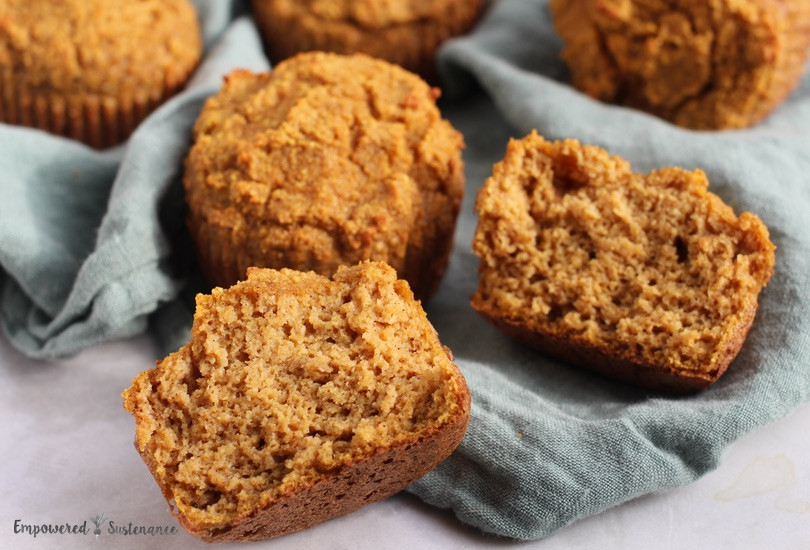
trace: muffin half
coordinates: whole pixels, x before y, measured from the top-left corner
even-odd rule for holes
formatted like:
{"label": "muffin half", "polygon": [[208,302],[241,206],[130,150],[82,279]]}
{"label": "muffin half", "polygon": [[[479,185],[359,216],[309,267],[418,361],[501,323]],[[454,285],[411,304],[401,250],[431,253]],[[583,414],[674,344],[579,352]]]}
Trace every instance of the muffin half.
{"label": "muffin half", "polygon": [[471,301],[474,308],[504,331],[545,352],[569,362],[623,380],[660,390],[687,391],[700,389],[719,379],[739,351],[755,317],[760,290],[767,284],[774,266],[774,248],[764,224],[751,212],[737,216],[719,197],[707,191],[708,181],[702,172],[667,167],[644,175],[634,173],[627,162],[597,147],[578,144],[575,140],[548,142],[535,133],[510,143],[504,160],[498,164],[477,197],[478,225],[472,247],[481,260],[479,286]]}

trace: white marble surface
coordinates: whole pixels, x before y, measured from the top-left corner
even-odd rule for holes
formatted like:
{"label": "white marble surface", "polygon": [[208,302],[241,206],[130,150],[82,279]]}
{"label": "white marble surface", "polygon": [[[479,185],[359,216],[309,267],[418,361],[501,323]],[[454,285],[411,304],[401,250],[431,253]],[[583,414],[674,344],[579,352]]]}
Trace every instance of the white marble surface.
{"label": "white marble surface", "polygon": [[[107,514],[114,525],[177,526],[152,478],[132,446],[134,422],[122,408],[120,395],[137,373],[152,366],[155,351],[144,336],[91,349],[68,361],[48,363],[29,360],[12,349],[0,336],[0,398],[2,478],[0,485],[0,548],[181,548],[210,547],[194,540],[178,527],[177,534],[161,536],[110,534],[108,521],[97,540],[90,534],[32,535],[14,532],[15,521],[29,525],[85,522],[92,531],[91,515]],[[301,533],[238,548],[297,549],[444,549],[448,548],[627,549],[810,549],[810,404],[805,404],[788,417],[744,437],[729,448],[719,469],[687,487],[638,499],[572,525],[546,540],[521,543],[492,538],[458,522],[451,513],[427,506],[405,493]]]}

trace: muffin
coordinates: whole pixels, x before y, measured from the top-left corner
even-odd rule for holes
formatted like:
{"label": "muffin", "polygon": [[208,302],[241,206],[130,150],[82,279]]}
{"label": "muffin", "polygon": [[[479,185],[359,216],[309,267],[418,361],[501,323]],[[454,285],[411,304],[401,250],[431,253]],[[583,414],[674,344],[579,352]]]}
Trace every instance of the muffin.
{"label": "muffin", "polygon": [[463,438],[469,418],[470,396],[465,382],[406,283],[386,264],[367,262],[339,270],[332,280],[316,274],[289,270],[251,269],[247,279],[228,289],[215,288],[211,295],[199,295],[190,342],[136,378],[123,395],[125,408],[136,417],[136,446],[183,527],[194,536],[210,543],[258,540],[300,530],[390,496],[423,475],[450,454]]}
{"label": "muffin", "polygon": [[18,0],[0,0],[0,122],[29,126],[78,140],[97,148],[109,147],[125,140],[148,114],[185,84],[200,59],[202,46],[199,26],[195,10],[188,0],[144,0],[137,2],[121,0],[65,0],[57,2]]}
{"label": "muffin", "polygon": [[510,142],[505,158],[496,167],[477,197],[478,224],[472,245],[480,261],[479,287],[472,298],[472,307],[505,332],[562,360],[652,389],[678,392],[699,390],[719,379],[740,349],[754,319],[760,292],[772,275],[775,248],[763,223],[751,212],[737,216],[720,198],[709,192],[705,173],[665,167],[645,175],[634,173],[627,162],[599,148],[572,141],[548,142],[534,132],[526,138]]}
{"label": "muffin", "polygon": [[483,0],[252,0],[256,21],[261,31],[271,58],[278,61],[304,51],[321,50],[345,54],[363,53],[395,63],[426,77],[434,77],[436,49],[448,38],[466,33],[475,23],[482,9]]}
{"label": "muffin", "polygon": [[644,2],[640,0],[550,0],[556,29],[565,41],[563,57],[567,61],[575,86],[594,98],[644,110],[684,127],[703,130],[746,127],[757,123],[782,102],[798,83],[804,69],[810,40],[810,3],[805,0],[721,0],[710,2]]}
{"label": "muffin", "polygon": [[362,55],[345,56],[317,52],[298,55],[278,65],[272,73],[258,74],[238,70],[227,77],[221,91],[207,101],[194,128],[194,142],[185,162],[184,186],[189,209],[188,224],[197,248],[200,264],[212,283],[227,287],[243,277],[248,267],[290,268],[330,275],[341,265],[353,265],[364,259],[384,261],[395,268],[421,299],[430,295],[438,285],[446,268],[463,191],[462,138],[440,114],[435,104],[438,93],[418,77],[392,64]]}

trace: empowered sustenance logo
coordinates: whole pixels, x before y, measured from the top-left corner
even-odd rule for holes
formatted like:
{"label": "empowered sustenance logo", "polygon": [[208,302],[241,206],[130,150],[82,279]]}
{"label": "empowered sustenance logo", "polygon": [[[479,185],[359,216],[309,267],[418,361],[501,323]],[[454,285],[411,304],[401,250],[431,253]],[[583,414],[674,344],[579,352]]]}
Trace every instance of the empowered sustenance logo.
{"label": "empowered sustenance logo", "polygon": [[56,523],[42,522],[27,522],[20,519],[14,519],[13,530],[14,535],[29,536],[35,538],[39,536],[84,536],[91,535],[97,540],[109,536],[169,536],[177,534],[179,527],[172,525],[143,525],[130,522],[115,522],[109,515],[102,513],[90,517],[89,522],[92,526],[88,525],[88,520],[73,523],[69,522]]}

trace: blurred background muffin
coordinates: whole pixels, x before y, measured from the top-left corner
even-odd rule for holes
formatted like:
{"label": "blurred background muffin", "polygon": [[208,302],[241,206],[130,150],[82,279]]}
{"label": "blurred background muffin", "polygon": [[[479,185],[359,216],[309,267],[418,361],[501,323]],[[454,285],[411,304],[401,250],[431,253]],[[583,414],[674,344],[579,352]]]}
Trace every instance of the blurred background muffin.
{"label": "blurred background muffin", "polygon": [[699,129],[741,128],[757,123],[775,108],[796,86],[803,72],[810,43],[810,0],[693,0],[677,2],[634,0],[550,0],[556,28],[566,43],[563,56],[569,66],[574,85],[592,97],[641,109],[688,128]]}
{"label": "blurred background muffin", "polygon": [[440,44],[449,38],[466,33],[475,23],[482,8],[483,0],[253,0],[252,4],[256,21],[263,35],[269,54],[274,62],[304,51],[320,50],[341,53],[363,53],[395,63],[429,78],[434,75],[435,53]]}
{"label": "blurred background muffin", "polygon": [[195,68],[201,56],[202,44],[196,12],[189,0],[62,0],[58,1],[0,0],[0,122],[29,126],[78,140],[97,148],[112,146],[126,139],[147,114],[182,87]]}
{"label": "blurred background muffin", "polygon": [[227,77],[221,92],[207,101],[194,128],[194,142],[185,163],[184,187],[189,208],[188,223],[204,273],[212,284],[225,287],[243,278],[248,267],[290,268],[330,275],[341,265],[352,265],[367,259],[387,262],[409,283],[416,295],[424,300],[436,289],[446,268],[463,191],[462,137],[441,115],[435,103],[438,93],[417,76],[395,65],[360,54],[349,56],[319,52],[299,54],[277,65],[272,73],[258,74],[238,70]]}

